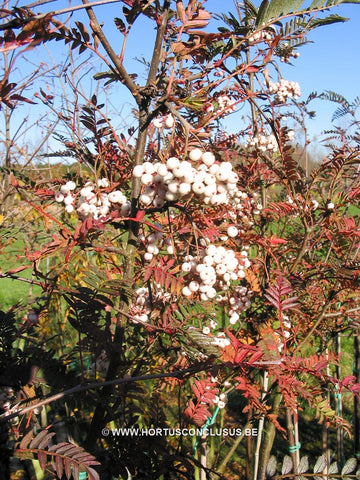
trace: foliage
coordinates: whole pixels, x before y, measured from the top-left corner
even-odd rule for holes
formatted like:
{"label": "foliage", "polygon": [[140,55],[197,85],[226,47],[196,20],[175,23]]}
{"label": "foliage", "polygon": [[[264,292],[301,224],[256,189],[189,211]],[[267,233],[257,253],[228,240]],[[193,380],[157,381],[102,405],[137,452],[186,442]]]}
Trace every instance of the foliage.
{"label": "foliage", "polygon": [[41,431],[34,438],[34,434],[31,429],[23,438],[18,449],[14,452],[17,457],[25,459],[31,458],[32,455],[35,455],[39,461],[42,470],[46,469],[48,456],[53,460],[56,473],[59,478],[63,477],[63,472],[68,480],[72,477],[75,479],[79,479],[79,473],[83,471],[88,475],[89,480],[99,480],[99,475],[91,466],[99,464],[92,455],[88,454],[79,446],[69,443],[64,442],[56,445],[49,445],[55,433],[50,433],[46,430]]}
{"label": "foliage", "polygon": [[[323,478],[324,473],[329,478],[357,478],[359,472],[354,472],[358,463],[355,458],[350,458],[345,462],[343,467],[340,470],[336,462],[329,464],[326,455],[318,457],[310,473],[309,469],[310,467],[307,455],[302,457],[299,464],[298,473],[304,478],[312,478],[316,480]],[[290,456],[285,456],[281,467],[281,478],[290,478],[294,477],[292,460]],[[266,475],[266,478],[271,479],[279,478],[280,475],[276,475],[277,463],[275,456],[271,456],[268,463]],[[321,476],[315,474],[322,474]]]}

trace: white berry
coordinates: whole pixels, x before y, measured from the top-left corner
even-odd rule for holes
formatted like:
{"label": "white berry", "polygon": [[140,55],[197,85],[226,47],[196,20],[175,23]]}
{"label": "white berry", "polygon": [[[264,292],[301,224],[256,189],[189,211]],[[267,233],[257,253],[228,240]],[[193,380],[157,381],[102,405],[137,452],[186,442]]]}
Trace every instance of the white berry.
{"label": "white berry", "polygon": [[198,148],[196,148],[192,150],[191,151],[189,154],[189,158],[193,161],[199,161],[202,156],[202,151]]}
{"label": "white berry", "polygon": [[236,226],[229,226],[227,230],[227,235],[232,238],[236,237],[238,234],[238,230]]}

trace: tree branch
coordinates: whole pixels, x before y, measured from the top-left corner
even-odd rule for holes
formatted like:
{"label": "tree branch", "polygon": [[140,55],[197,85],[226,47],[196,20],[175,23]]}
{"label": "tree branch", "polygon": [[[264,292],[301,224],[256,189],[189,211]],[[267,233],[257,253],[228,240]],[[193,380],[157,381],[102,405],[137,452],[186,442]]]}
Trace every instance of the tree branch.
{"label": "tree branch", "polygon": [[135,83],[127,72],[125,68],[113,49],[107,38],[104,34],[95,14],[91,7],[92,4],[87,0],[82,0],[84,5],[86,6],[86,10],[91,23],[91,27],[93,32],[98,38],[112,62],[119,75],[120,79],[125,86],[129,89],[138,104],[142,103],[141,102],[141,96],[139,93],[139,86]]}
{"label": "tree branch", "polygon": [[59,400],[65,397],[76,394],[105,387],[113,386],[128,383],[144,381],[156,379],[175,378],[183,378],[186,374],[195,373],[209,369],[208,365],[204,366],[202,363],[202,368],[200,369],[194,367],[173,372],[144,375],[127,378],[115,379],[99,383],[93,383],[86,385],[78,385],[46,398],[38,402],[28,406],[10,414],[0,416],[0,424],[8,421],[11,419],[27,413],[35,409]]}

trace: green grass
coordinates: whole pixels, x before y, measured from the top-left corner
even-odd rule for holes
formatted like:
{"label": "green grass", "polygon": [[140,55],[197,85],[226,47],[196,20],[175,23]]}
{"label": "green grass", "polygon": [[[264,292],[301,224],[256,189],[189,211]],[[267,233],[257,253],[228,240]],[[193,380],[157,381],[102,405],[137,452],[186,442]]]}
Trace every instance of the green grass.
{"label": "green grass", "polygon": [[[33,297],[41,294],[41,287],[31,285],[30,283],[18,279],[4,278],[0,278],[0,309],[6,311],[12,306],[19,302],[23,305],[26,305],[29,301],[29,296]],[[5,272],[16,268],[24,264],[28,264],[27,260],[17,258],[17,255],[22,255],[25,250],[25,240],[20,236],[4,248],[0,255],[0,271]],[[32,275],[32,269],[28,268],[13,275],[18,277],[30,280]]]}
{"label": "green grass", "polygon": [[27,303],[29,295],[29,292],[31,285],[27,283],[17,280],[2,278],[0,281],[0,309],[5,311],[18,302],[21,302],[23,305]]}
{"label": "green grass", "polygon": [[347,212],[347,214],[350,216],[356,216],[360,215],[360,208],[356,207],[356,206],[352,204],[348,207]]}

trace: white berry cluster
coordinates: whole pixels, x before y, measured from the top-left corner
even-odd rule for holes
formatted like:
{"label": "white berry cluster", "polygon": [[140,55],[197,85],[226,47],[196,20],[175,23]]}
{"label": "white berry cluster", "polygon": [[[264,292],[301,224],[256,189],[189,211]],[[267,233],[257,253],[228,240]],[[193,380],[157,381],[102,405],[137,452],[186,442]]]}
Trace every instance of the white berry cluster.
{"label": "white berry cluster", "polygon": [[313,199],[311,201],[312,206],[312,210],[316,210],[318,208],[319,204],[317,200]]}
{"label": "white berry cluster", "polygon": [[231,343],[230,339],[226,337],[225,333],[223,332],[218,332],[212,339],[211,344],[220,348],[223,349],[230,345]]}
{"label": "white berry cluster", "polygon": [[286,135],[288,141],[293,142],[295,138],[295,131],[293,130],[289,130]]}
{"label": "white berry cluster", "polygon": [[236,109],[236,100],[230,98],[229,96],[225,95],[221,95],[214,99],[214,103],[210,102],[206,104],[204,108],[206,113],[210,113],[215,111],[222,114],[227,114],[235,111]]}
{"label": "white berry cluster", "polygon": [[74,209],[75,197],[72,192],[75,190],[76,186],[75,182],[71,181],[69,181],[62,185],[59,192],[55,194],[55,200],[60,203],[64,203],[65,207],[65,211],[68,213],[72,213]]}
{"label": "white berry cluster", "polygon": [[[14,392],[12,388],[11,387],[7,387],[5,391],[2,392],[1,397],[1,407],[4,411],[3,415],[6,417],[20,410],[20,403],[17,403],[12,405],[11,401],[15,399]],[[19,422],[19,417],[15,417],[11,419],[10,418],[10,423],[16,426]],[[39,408],[35,409],[34,408],[34,413],[37,414],[39,413]]]}
{"label": "white berry cluster", "polygon": [[135,290],[136,297],[135,302],[130,307],[129,312],[132,316],[133,323],[137,323],[148,322],[151,310],[149,303],[149,293],[148,288],[142,287]]}
{"label": "white berry cluster", "polygon": [[[140,197],[141,204],[147,206],[151,205],[159,209],[168,201],[177,201],[181,199],[187,199],[193,196],[207,205],[216,205],[229,204],[232,198],[236,195],[237,189],[238,175],[233,170],[230,162],[216,163],[214,154],[210,152],[204,152],[197,147],[189,153],[189,161],[171,157],[167,159],[166,163],[155,162],[157,163],[146,162],[133,168],[133,176],[140,179],[145,188]],[[197,162],[197,167],[193,166],[192,162]]]}
{"label": "white berry cluster", "polygon": [[256,43],[260,41],[272,40],[272,35],[270,32],[266,31],[260,31],[255,33],[248,38],[249,43]]}
{"label": "white berry cluster", "polygon": [[227,400],[227,397],[225,393],[220,393],[219,395],[215,395],[215,397],[213,401],[213,403],[217,405],[219,409],[221,409],[225,408]]}
{"label": "white berry cluster", "polygon": [[279,103],[283,103],[287,101],[288,98],[298,99],[301,95],[300,87],[298,83],[294,81],[289,81],[285,79],[281,79],[280,82],[275,83],[271,81],[269,83],[269,94],[275,94],[275,101]]}
{"label": "white berry cluster", "polygon": [[132,315],[133,323],[139,323],[148,322],[151,312],[151,304],[160,301],[165,302],[169,301],[171,297],[171,293],[164,291],[160,284],[154,284],[151,293],[151,303],[150,301],[149,289],[145,287],[141,287],[135,290],[135,296],[136,294],[135,302],[130,305],[129,313]]}
{"label": "white berry cluster", "polygon": [[[219,238],[223,241],[228,241],[229,237],[232,238],[244,235],[246,227],[251,227],[254,223],[254,216],[260,214],[263,206],[259,198],[259,194],[257,192],[253,192],[251,196],[246,193],[239,190],[233,199],[232,204],[227,211],[227,216],[230,221],[234,222],[236,226],[230,224],[227,228],[226,234],[224,234]],[[245,250],[249,248],[248,246],[244,246]]]}
{"label": "white berry cluster", "polygon": [[244,286],[235,286],[233,289],[232,295],[228,301],[230,306],[228,314],[229,314],[229,322],[233,325],[237,323],[240,317],[241,313],[247,310],[251,305],[251,299],[253,295],[253,292]]}
{"label": "white berry cluster", "polygon": [[174,254],[174,249],[173,242],[171,237],[164,238],[164,234],[160,231],[155,231],[157,232],[152,233],[147,236],[141,233],[138,237],[139,242],[143,243],[145,247],[146,251],[143,256],[144,260],[148,261],[152,260],[154,256],[158,255],[160,251],[160,248],[165,248],[170,255]]}
{"label": "white berry cluster", "polygon": [[226,95],[222,95],[217,98],[218,108],[221,111],[228,113],[232,112],[236,110],[236,100],[232,99]]}
{"label": "white berry cluster", "polygon": [[97,180],[96,184],[92,182],[87,182],[77,195],[74,191],[76,187],[74,182],[70,181],[61,186],[60,190],[55,196],[55,200],[60,203],[64,202],[66,213],[72,213],[76,209],[78,216],[82,219],[91,217],[96,220],[100,219],[105,220],[108,215],[114,210],[119,211],[121,216],[127,216],[130,211],[130,203],[124,194],[119,190],[115,190],[109,193],[101,192],[100,189],[110,187],[107,178]]}
{"label": "white berry cluster", "polygon": [[15,396],[13,388],[9,387],[3,387],[0,391],[0,405],[4,408],[3,406],[4,404],[9,402],[15,398]]}
{"label": "white berry cluster", "polygon": [[[203,326],[202,330],[203,334],[207,335],[210,334],[211,330],[212,329],[216,329],[218,326],[217,322],[213,319],[211,319],[209,323],[209,326]],[[215,315],[214,313],[213,315]]]}
{"label": "white berry cluster", "polygon": [[289,50],[291,51],[285,52],[287,53],[280,56],[280,61],[285,63],[289,63],[291,57],[296,58],[297,58],[301,55],[300,54],[299,52],[294,52],[293,50]]}
{"label": "white berry cluster", "polygon": [[283,316],[283,335],[277,332],[275,332],[277,337],[278,343],[278,350],[281,352],[284,346],[284,344],[283,340],[285,340],[285,341],[290,337],[292,325],[290,320],[288,316],[284,315]]}
{"label": "white berry cluster", "polygon": [[[197,259],[191,255],[187,255],[184,259],[181,268],[184,273],[190,277],[187,285],[182,288],[182,295],[189,296],[195,294],[199,295],[201,300],[206,301],[216,298],[218,294],[218,290],[227,290],[232,281],[239,280],[245,277],[245,270],[251,265],[245,250],[241,252],[240,259],[237,258],[234,251],[221,246],[210,244],[200,255]],[[222,297],[218,299],[222,301]]]}
{"label": "white berry cluster", "polygon": [[287,315],[283,315],[283,321],[284,335],[286,339],[290,337],[291,330],[292,326],[291,322],[288,316]]}
{"label": "white berry cluster", "polygon": [[108,369],[109,363],[107,355],[105,350],[102,350],[100,354],[96,359],[96,361],[92,364],[91,369],[93,374],[104,376],[105,376]]}
{"label": "white berry cluster", "polygon": [[173,127],[175,123],[175,121],[174,117],[170,114],[169,114],[162,117],[155,118],[152,123],[153,123],[154,127],[158,129],[158,130],[169,129]]}
{"label": "white berry cluster", "polygon": [[278,144],[276,138],[273,134],[267,135],[263,134],[259,134],[251,138],[249,138],[247,142],[248,146],[255,148],[263,152],[269,151],[272,152],[276,152],[278,149]]}
{"label": "white berry cluster", "polygon": [[[296,203],[297,203],[303,211],[313,211],[317,210],[319,206],[319,202],[315,199],[311,199],[310,204],[307,202],[309,201],[298,194],[296,196],[296,202],[294,200],[290,195],[287,195],[286,199],[286,203],[295,207]],[[334,204],[333,203],[329,203],[327,207],[328,209],[332,209],[334,208]],[[298,210],[295,210],[292,214],[292,216],[299,216],[299,214]]]}

